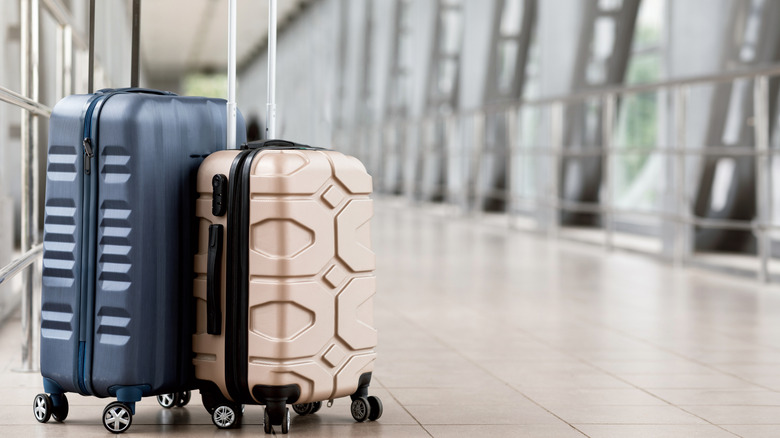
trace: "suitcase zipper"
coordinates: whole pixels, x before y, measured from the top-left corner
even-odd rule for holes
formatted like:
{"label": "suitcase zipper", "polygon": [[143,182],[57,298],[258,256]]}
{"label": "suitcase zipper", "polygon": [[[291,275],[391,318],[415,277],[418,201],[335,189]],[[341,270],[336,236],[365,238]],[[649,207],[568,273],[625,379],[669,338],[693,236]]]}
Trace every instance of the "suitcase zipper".
{"label": "suitcase zipper", "polygon": [[81,206],[82,214],[81,234],[82,238],[82,265],[80,299],[81,316],[79,320],[80,326],[80,334],[78,350],[78,371],[77,383],[82,394],[91,395],[92,393],[86,374],[87,362],[89,358],[87,354],[87,342],[91,326],[89,322],[92,317],[89,311],[89,292],[91,281],[88,275],[88,268],[92,261],[90,257],[90,221],[92,200],[91,195],[91,160],[94,156],[94,151],[92,147],[91,135],[92,119],[95,108],[103,96],[99,95],[90,102],[85,114],[82,144],[84,148],[84,175],[82,179],[82,202]]}
{"label": "suitcase zipper", "polygon": [[90,228],[90,218],[95,212],[98,186],[97,175],[92,175],[92,160],[97,149],[97,128],[95,134],[95,140],[93,145],[92,124],[93,118],[97,119],[98,127],[100,114],[106,101],[119,92],[114,92],[103,94],[99,94],[90,102],[85,114],[82,144],[84,148],[84,176],[82,180],[82,242],[86,242],[82,247],[82,282],[80,300],[80,304],[83,317],[80,318],[80,334],[78,358],[78,385],[83,394],[92,395],[93,393],[90,380],[94,323],[94,300],[96,292],[96,280],[88,275],[88,266],[96,266],[96,247],[93,252],[92,244],[97,244],[96,237],[97,229]]}
{"label": "suitcase zipper", "polygon": [[248,215],[247,203],[248,199],[248,174],[253,158],[261,150],[247,150],[241,152],[234,160],[230,173],[229,185],[228,220],[226,254],[226,306],[225,313],[227,317],[225,338],[233,341],[225,343],[225,381],[231,400],[253,402],[247,380],[248,352],[247,346],[248,336],[248,227],[247,223]]}
{"label": "suitcase zipper", "polygon": [[91,159],[95,156],[93,151],[91,142],[91,138],[85,137],[82,143],[85,151],[84,158],[84,174],[89,175],[91,171]]}

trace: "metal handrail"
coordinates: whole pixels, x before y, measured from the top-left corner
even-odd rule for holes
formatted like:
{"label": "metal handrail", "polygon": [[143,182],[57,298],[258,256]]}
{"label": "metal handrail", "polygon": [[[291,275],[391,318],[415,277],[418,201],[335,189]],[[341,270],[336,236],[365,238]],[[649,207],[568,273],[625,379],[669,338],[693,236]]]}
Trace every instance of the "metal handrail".
{"label": "metal handrail", "polygon": [[23,254],[19,256],[0,269],[0,284],[13,277],[17,274],[36,261],[42,254],[43,244],[39,243]]}
{"label": "metal handrail", "polygon": [[0,100],[11,104],[37,115],[48,117],[51,115],[52,109],[41,103],[26,97],[7,88],[0,85]]}
{"label": "metal handrail", "polygon": [[713,85],[741,79],[753,79],[764,76],[780,76],[780,62],[764,66],[725,73],[692,76],[649,83],[600,87],[564,94],[538,98],[495,101],[473,109],[461,110],[454,114],[450,113],[432,116],[425,115],[415,119],[409,118],[397,118],[383,121],[379,123],[352,127],[356,129],[366,129],[389,128],[399,124],[419,124],[429,121],[441,120],[457,116],[471,116],[512,110],[524,107],[546,106],[552,104],[568,104],[589,99],[602,98],[609,95],[628,95],[644,93],[685,86],[706,85]]}
{"label": "metal handrail", "polygon": [[[38,164],[38,150],[37,117],[49,118],[52,112],[51,108],[38,101],[39,81],[39,54],[40,47],[39,36],[41,5],[45,8],[58,24],[58,31],[66,30],[67,40],[62,42],[69,47],[58,46],[58,58],[62,49],[70,51],[76,46],[84,50],[87,46],[84,37],[74,29],[74,19],[60,0],[22,0],[20,10],[21,52],[20,72],[22,93],[18,93],[0,85],[0,101],[8,103],[23,110],[22,121],[22,230],[21,241],[23,253],[4,266],[0,268],[0,284],[17,275],[23,273],[22,315],[22,364],[21,371],[31,371],[35,369],[33,358],[35,350],[33,333],[34,313],[32,308],[34,289],[40,289],[29,267],[41,258],[43,246],[38,242],[38,204],[40,189],[37,172]],[[66,76],[67,63],[63,63],[61,75]]]}
{"label": "metal handrail", "polygon": [[0,85],[0,102],[6,102],[23,110],[21,126],[22,133],[21,140],[22,163],[21,240],[22,254],[4,266],[0,267],[0,284],[21,273],[23,282],[21,298],[22,354],[22,364],[19,371],[35,371],[33,358],[35,350],[33,331],[36,314],[32,307],[34,294],[40,292],[40,282],[35,279],[31,265],[40,260],[43,246],[39,241],[38,213],[41,190],[38,175],[38,117],[49,118],[53,109],[38,101],[40,81],[39,73],[41,5],[57,23],[57,67],[58,71],[56,93],[58,98],[70,93],[72,78],[72,64],[70,59],[74,49],[88,50],[87,38],[78,30],[73,16],[60,0],[20,0],[20,7],[20,62],[21,94]]}
{"label": "metal handrail", "polygon": [[[448,196],[446,202],[453,202],[465,208],[479,208],[486,199],[504,199],[511,223],[515,214],[512,204],[520,200],[530,201],[537,214],[537,228],[548,232],[551,237],[558,236],[557,214],[565,210],[602,214],[606,248],[611,249],[616,215],[637,214],[673,225],[674,238],[670,250],[674,263],[680,265],[693,258],[688,247],[692,227],[750,231],[757,237],[761,265],[757,274],[760,281],[769,281],[768,263],[771,257],[771,233],[780,230],[780,224],[772,223],[772,177],[769,162],[780,154],[780,149],[770,147],[769,140],[770,121],[768,117],[769,77],[780,77],[780,63],[746,70],[683,78],[644,84],[596,88],[559,96],[499,102],[473,109],[438,115],[426,114],[418,118],[382,120],[379,124],[356,126],[334,133],[334,139],[348,138],[350,131],[363,134],[374,130],[384,144],[383,132],[399,130],[422,136],[421,128],[431,123],[454,123],[475,125],[469,132],[455,128],[439,141],[449,144],[449,135],[463,136],[455,145],[464,142],[472,146],[466,150],[452,150],[446,145],[449,156],[443,166],[452,166],[453,152],[467,178],[463,196]],[[739,157],[755,159],[757,208],[756,217],[748,220],[738,220],[698,217],[693,214],[686,184],[686,160],[690,157]],[[728,145],[686,145],[687,108],[690,86],[709,86],[743,80],[752,80],[755,144]],[[663,167],[666,177],[672,180],[669,202],[674,204],[672,212],[665,207],[638,212],[616,206],[613,197],[613,158],[635,154],[664,156]],[[649,92],[666,92],[675,104],[668,128],[672,135],[671,144],[641,146],[615,143],[615,104],[618,98]],[[598,203],[573,202],[559,197],[560,163],[566,157],[602,157],[602,196]],[[565,106],[585,99],[599,104],[602,115],[602,132],[606,133],[602,145],[568,147],[564,142]],[[516,158],[553,160],[543,168],[542,180],[535,182],[537,195],[525,197],[516,194],[511,182],[515,177],[512,163]],[[545,143],[523,144],[518,133],[518,116],[527,109],[546,113],[549,138]],[[481,182],[482,164],[488,156],[506,161],[507,190],[490,189]],[[510,116],[506,118],[506,143],[493,148],[486,144],[485,120],[489,117]],[[380,148],[378,153],[388,160],[391,155],[406,163],[408,148],[400,148],[392,142]],[[426,192],[426,188],[413,186],[408,175],[402,178],[403,193],[411,197]],[[439,152],[427,142],[416,147],[418,155]]]}
{"label": "metal handrail", "polygon": [[587,90],[577,91],[570,94],[530,99],[498,102],[486,105],[482,110],[489,110],[522,106],[537,106],[555,103],[571,103],[593,98],[600,98],[606,95],[627,95],[645,93],[684,86],[711,85],[742,79],[753,79],[763,76],[780,76],[780,64],[775,63],[760,67],[735,71],[727,73],[721,73],[706,75],[700,75],[641,84],[626,85],[599,87]]}

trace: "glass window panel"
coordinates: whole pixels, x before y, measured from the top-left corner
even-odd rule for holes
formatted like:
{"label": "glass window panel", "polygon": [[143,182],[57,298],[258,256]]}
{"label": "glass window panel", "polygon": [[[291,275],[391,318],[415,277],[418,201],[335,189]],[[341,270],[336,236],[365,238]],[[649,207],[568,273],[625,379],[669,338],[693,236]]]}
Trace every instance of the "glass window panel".
{"label": "glass window panel", "polygon": [[726,122],[723,127],[722,142],[727,145],[735,145],[739,142],[746,116],[743,112],[743,104],[749,97],[749,95],[752,91],[752,82],[747,79],[734,80],[729,100]]}
{"label": "glass window panel", "polygon": [[626,77],[626,84],[650,83],[660,81],[662,74],[662,61],[660,52],[650,52],[646,53],[633,55],[630,60]]}
{"label": "glass window panel", "polygon": [[616,10],[622,8],[622,0],[599,0],[599,8],[604,11],[609,11]]}
{"label": "glass window panel", "polygon": [[593,56],[598,59],[607,59],[613,53],[614,49],[616,26],[615,20],[611,17],[601,17],[596,20],[594,30],[594,35],[592,51]]}
{"label": "glass window panel", "polygon": [[710,206],[713,211],[721,211],[726,207],[728,199],[728,194],[735,174],[736,162],[733,158],[721,158],[716,164],[712,187],[711,204]]}
{"label": "glass window panel", "polygon": [[638,14],[636,27],[631,49],[635,51],[642,50],[646,50],[649,48],[659,48],[662,42],[663,20],[665,13],[665,0],[643,0]]}
{"label": "glass window panel", "polygon": [[520,34],[523,18],[524,0],[505,0],[501,18],[500,29],[501,34],[505,36],[512,36]]}
{"label": "glass window panel", "polygon": [[604,60],[592,60],[588,65],[586,72],[586,79],[589,84],[602,84],[606,79],[606,66]]}
{"label": "glass window panel", "polygon": [[453,91],[457,70],[457,65],[454,59],[448,59],[443,61],[439,65],[439,76],[438,80],[439,92],[443,95],[448,96]]}
{"label": "glass window panel", "polygon": [[442,51],[447,54],[455,54],[459,52],[460,48],[462,28],[461,27],[461,11],[458,9],[451,9],[443,11],[441,18],[442,22]]}
{"label": "glass window panel", "polygon": [[498,81],[499,91],[502,95],[511,92],[513,83],[515,78],[515,74],[518,52],[518,42],[515,40],[505,40],[500,43],[498,51]]}

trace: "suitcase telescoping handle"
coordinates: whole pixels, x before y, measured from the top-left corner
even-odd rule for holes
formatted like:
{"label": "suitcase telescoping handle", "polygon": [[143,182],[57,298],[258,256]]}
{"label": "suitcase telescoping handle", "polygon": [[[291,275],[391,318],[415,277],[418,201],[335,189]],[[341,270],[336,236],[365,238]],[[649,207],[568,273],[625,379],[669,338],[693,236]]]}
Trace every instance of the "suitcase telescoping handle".
{"label": "suitcase telescoping handle", "polygon": [[236,94],[236,30],[236,6],[237,0],[228,0],[228,81],[227,116],[227,126],[226,149],[237,149],[236,133],[237,117]]}
{"label": "suitcase telescoping handle", "polygon": [[[137,89],[139,82],[139,62],[140,40],[140,22],[141,0],[133,0],[132,9],[132,37],[131,60],[131,89]],[[94,91],[94,53],[95,31],[95,0],[90,0],[89,8],[89,31],[88,90],[91,95]]]}
{"label": "suitcase telescoping handle", "polygon": [[276,71],[277,39],[277,0],[269,0],[268,49],[268,98],[266,118],[266,139],[276,139]]}

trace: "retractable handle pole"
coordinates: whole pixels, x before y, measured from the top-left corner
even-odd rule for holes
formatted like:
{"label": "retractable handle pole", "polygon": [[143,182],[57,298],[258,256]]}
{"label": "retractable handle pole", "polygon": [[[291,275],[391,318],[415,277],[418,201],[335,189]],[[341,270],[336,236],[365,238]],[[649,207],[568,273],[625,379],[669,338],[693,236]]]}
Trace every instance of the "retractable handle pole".
{"label": "retractable handle pole", "polygon": [[[139,86],[139,75],[140,29],[141,7],[141,0],[133,0],[132,7],[131,74],[131,88],[135,88]],[[96,0],[90,0],[89,7],[89,30],[88,53],[88,94],[94,93],[94,76],[95,52],[94,48],[95,38],[95,18]]]}
{"label": "retractable handle pole", "polygon": [[269,0],[269,23],[268,46],[268,98],[267,109],[266,132],[266,139],[276,139],[276,57],[277,35],[277,0]]}
{"label": "retractable handle pole", "polygon": [[236,100],[236,10],[236,6],[237,0],[228,0],[229,15],[228,32],[229,32],[228,41],[228,89],[227,112],[227,128],[226,149],[237,149],[236,132],[237,117]]}

